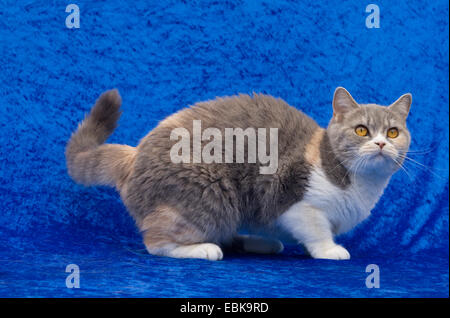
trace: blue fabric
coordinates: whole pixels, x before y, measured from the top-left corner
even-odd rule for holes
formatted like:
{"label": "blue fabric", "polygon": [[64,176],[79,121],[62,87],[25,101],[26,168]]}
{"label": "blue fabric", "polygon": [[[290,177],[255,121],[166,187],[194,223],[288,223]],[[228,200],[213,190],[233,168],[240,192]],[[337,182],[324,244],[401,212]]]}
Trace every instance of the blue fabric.
{"label": "blue fabric", "polygon": [[[381,15],[380,29],[366,29],[365,2],[357,1],[184,1],[76,1],[81,11],[81,29],[65,28],[67,1],[40,2],[32,1],[2,1],[0,5],[0,159],[0,297],[126,297],[448,297],[449,235],[448,210],[448,83],[448,2],[444,0],[428,2],[405,0],[395,1],[377,0]],[[66,173],[64,149],[71,132],[102,91],[117,86],[124,100],[120,126],[109,141],[134,145],[163,118],[187,105],[217,96],[256,92],[272,94],[303,110],[325,127],[332,114],[331,103],[332,94],[336,86],[345,86],[358,101],[389,104],[405,92],[413,93],[413,103],[408,122],[413,137],[410,156],[424,166],[406,162],[407,174],[401,170],[394,176],[371,217],[352,231],[337,238],[353,254],[350,261],[313,260],[303,255],[300,247],[288,246],[282,255],[268,256],[231,254],[220,262],[160,258],[146,253],[133,223],[115,191],[108,188],[86,188],[75,184]],[[76,263],[81,269],[81,289],[66,289],[66,265]],[[380,271],[380,288],[366,289],[367,264],[378,264]]]}

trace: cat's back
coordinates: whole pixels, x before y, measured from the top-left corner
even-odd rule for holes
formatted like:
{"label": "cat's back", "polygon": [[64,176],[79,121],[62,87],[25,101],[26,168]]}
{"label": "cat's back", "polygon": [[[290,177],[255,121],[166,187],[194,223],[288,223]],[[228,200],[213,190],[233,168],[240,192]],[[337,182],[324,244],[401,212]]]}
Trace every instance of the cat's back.
{"label": "cat's back", "polygon": [[[172,147],[178,142],[179,138],[170,138],[176,130],[181,127],[190,140],[189,149],[193,156],[194,138],[200,139],[202,147],[211,141],[201,137],[206,128],[214,128],[219,131],[222,138],[226,137],[225,129],[240,129],[245,130],[249,128],[256,132],[263,131],[268,135],[271,129],[277,129],[277,146],[280,162],[297,160],[301,157],[314,132],[320,128],[314,120],[299,110],[289,105],[282,99],[263,94],[255,94],[251,96],[246,94],[240,94],[229,97],[219,97],[213,100],[197,103],[192,106],[183,109],[161,121],[158,125],[143,138],[138,146],[138,162],[143,162],[146,167],[148,162],[156,160],[158,165],[162,162],[172,165],[173,161],[170,155]],[[248,144],[246,140],[244,148],[246,153]],[[197,126],[197,132],[193,127]],[[178,132],[174,135],[179,136]]]}
{"label": "cat's back", "polygon": [[197,119],[205,120],[205,125],[213,124],[219,127],[239,128],[279,128],[283,127],[287,129],[300,125],[303,120],[312,120],[301,112],[288,104],[283,100],[269,95],[261,94],[253,94],[253,96],[243,94],[235,96],[220,98],[204,102],[200,102],[191,107],[188,114]]}
{"label": "cat's back", "polygon": [[261,94],[253,94],[252,96],[245,94],[240,94],[235,96],[225,97],[219,97],[213,100],[199,102],[190,107],[183,109],[161,121],[156,128],[151,131],[142,141],[142,144],[149,140],[162,137],[169,138],[170,134],[173,129],[181,127],[186,129],[192,134],[193,121],[200,121],[202,130],[209,127],[217,128],[221,130],[225,128],[279,128],[281,136],[288,135],[292,138],[298,135],[307,135],[318,127],[314,120],[299,110],[291,106],[281,99],[269,95]]}

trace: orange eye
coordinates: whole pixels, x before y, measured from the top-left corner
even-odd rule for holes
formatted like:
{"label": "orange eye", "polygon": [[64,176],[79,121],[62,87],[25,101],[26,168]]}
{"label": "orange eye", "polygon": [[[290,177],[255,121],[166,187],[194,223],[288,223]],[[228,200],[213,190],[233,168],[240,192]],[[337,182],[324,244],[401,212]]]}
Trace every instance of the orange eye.
{"label": "orange eye", "polygon": [[360,125],[355,128],[355,133],[359,136],[367,136],[368,134],[368,130],[365,126],[361,125]]}
{"label": "orange eye", "polygon": [[390,128],[387,132],[387,136],[390,138],[396,138],[399,134],[399,132],[397,128]]}

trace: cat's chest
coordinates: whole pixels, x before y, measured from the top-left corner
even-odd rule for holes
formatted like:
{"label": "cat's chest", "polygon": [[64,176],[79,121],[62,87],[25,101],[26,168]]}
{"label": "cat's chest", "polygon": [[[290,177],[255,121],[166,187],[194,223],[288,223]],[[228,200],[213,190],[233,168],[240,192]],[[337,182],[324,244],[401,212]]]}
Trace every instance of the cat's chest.
{"label": "cat's chest", "polygon": [[327,178],[325,173],[320,167],[316,167],[311,173],[309,180],[309,185],[303,200],[307,203],[323,211],[327,216],[333,227],[333,231],[337,234],[349,231],[351,229],[369,216],[371,211],[380,198],[389,180],[375,181],[364,178],[360,178],[350,177],[351,183],[344,188],[338,186]]}

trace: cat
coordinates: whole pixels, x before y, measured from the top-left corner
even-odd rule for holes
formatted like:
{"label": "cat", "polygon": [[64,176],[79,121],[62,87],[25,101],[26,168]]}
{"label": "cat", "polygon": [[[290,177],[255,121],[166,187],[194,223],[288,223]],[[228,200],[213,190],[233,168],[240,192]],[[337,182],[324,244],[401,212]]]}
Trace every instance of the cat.
{"label": "cat", "polygon": [[[134,147],[116,144],[103,144],[116,128],[120,114],[121,98],[117,90],[110,90],[101,95],[90,112],[72,135],[66,147],[67,172],[76,182],[86,185],[107,185],[115,187],[142,234],[145,247],[150,254],[177,258],[222,259],[224,250],[230,248],[252,253],[281,253],[284,247],[280,239],[288,238],[304,246],[311,257],[321,259],[345,260],[350,258],[349,251],[334,242],[334,236],[348,231],[369,216],[392,176],[402,165],[404,156],[408,151],[411,139],[406,123],[412,101],[411,93],[405,94],[389,106],[357,103],[345,88],[339,87],[334,92],[332,104],[333,115],[327,128],[322,128],[311,118],[280,99],[261,94],[231,96],[195,104],[164,119]],[[194,120],[200,120],[204,128],[213,127],[223,132],[226,127],[243,128],[278,128],[278,166],[273,174],[260,174],[261,162],[225,163],[174,163],[169,153],[176,142],[171,136],[174,129],[183,128],[191,134]],[[243,235],[241,229],[247,229],[251,234]],[[247,140],[244,147],[247,151],[251,141]]]}

